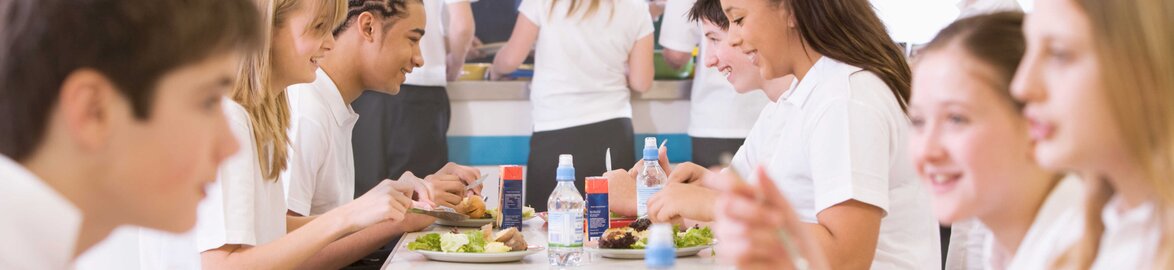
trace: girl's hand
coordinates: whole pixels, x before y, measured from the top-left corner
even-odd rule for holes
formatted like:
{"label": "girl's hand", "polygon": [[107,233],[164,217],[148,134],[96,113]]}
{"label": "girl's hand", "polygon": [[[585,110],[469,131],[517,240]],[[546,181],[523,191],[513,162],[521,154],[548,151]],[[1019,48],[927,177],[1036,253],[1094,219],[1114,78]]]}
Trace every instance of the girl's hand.
{"label": "girl's hand", "polygon": [[757,173],[758,177],[758,187],[753,187],[745,183],[736,173],[729,171],[722,173],[717,181],[705,181],[706,185],[722,192],[716,203],[716,214],[715,235],[720,239],[718,255],[724,260],[735,264],[740,269],[829,269],[829,265],[818,242],[806,232],[803,223],[799,220],[792,207],[765,172],[760,168]]}
{"label": "girl's hand", "polygon": [[669,222],[682,218],[695,221],[710,222],[714,220],[714,210],[719,192],[699,185],[669,182],[664,188],[648,200],[648,217],[655,223]]}
{"label": "girl's hand", "polygon": [[691,162],[687,162],[679,164],[673,169],[673,173],[668,176],[669,183],[697,183],[708,177],[712,177],[712,172],[708,169]]}
{"label": "girl's hand", "polygon": [[410,183],[388,180],[384,180],[365,194],[340,208],[342,216],[348,221],[353,232],[380,222],[388,221],[397,222],[403,220],[412,203],[410,196],[413,189]]}

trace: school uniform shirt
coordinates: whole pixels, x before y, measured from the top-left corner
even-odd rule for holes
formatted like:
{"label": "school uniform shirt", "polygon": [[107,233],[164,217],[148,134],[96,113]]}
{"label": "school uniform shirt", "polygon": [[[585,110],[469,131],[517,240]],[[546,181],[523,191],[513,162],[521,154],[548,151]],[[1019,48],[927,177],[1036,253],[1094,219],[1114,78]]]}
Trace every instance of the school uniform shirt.
{"label": "school uniform shirt", "polygon": [[1158,258],[1156,253],[1162,237],[1161,229],[1154,204],[1151,200],[1127,210],[1120,210],[1123,200],[1119,195],[1111,199],[1103,209],[1101,217],[1104,224],[1104,228],[1097,256],[1091,269],[1154,269],[1153,264]]}
{"label": "school uniform shirt", "polygon": [[426,17],[425,35],[420,40],[420,50],[425,64],[421,67],[415,68],[411,73],[407,74],[404,84],[422,86],[447,86],[447,51],[446,38],[449,15],[447,11],[447,5],[457,3],[472,2],[468,0],[423,0]]}
{"label": "school uniform shirt", "polygon": [[286,208],[284,187],[279,179],[264,179],[257,151],[271,151],[273,145],[268,143],[259,149],[253,137],[252,124],[245,108],[226,98],[222,103],[234,135],[241,146],[241,150],[225,161],[219,168],[217,181],[209,187],[207,198],[201,202],[196,230],[197,247],[199,252],[215,249],[225,245],[236,245],[259,246],[276,240],[286,234]]}
{"label": "school uniform shirt", "polygon": [[[742,94],[737,93],[727,79],[716,68],[706,67],[701,61],[695,64],[695,72],[692,82],[688,134],[692,137],[734,139],[746,137],[755,123],[757,117],[769,101],[765,94],[757,90]],[[700,55],[704,55],[709,46],[709,41],[704,41],[704,35],[699,22],[690,21],[687,16],[695,0],[667,1],[661,24],[659,43],[664,48],[681,52],[692,52],[695,46],[700,46]]]}
{"label": "school uniform shirt", "polygon": [[571,1],[539,0],[522,0],[518,9],[522,16],[540,28],[535,50],[535,73],[530,85],[530,96],[535,132],[551,131],[614,119],[631,117],[630,90],[627,83],[628,57],[636,41],[653,33],[652,19],[645,1],[631,0],[599,1],[599,9],[591,17],[583,17],[587,7],[581,8],[570,17],[564,16]]}
{"label": "school uniform shirt", "polygon": [[1080,234],[1071,233],[1071,228],[1083,228],[1083,219],[1080,213],[1083,209],[1083,186],[1079,179],[1071,177],[1064,179],[1051,191],[1039,210],[1029,230],[1012,255],[1010,259],[1006,259],[1007,254],[997,254],[995,250],[995,237],[987,237],[985,245],[986,269],[1047,269],[1052,268],[1053,261],[1058,257],[1072,244],[1079,239]]}
{"label": "school uniform shirt", "polygon": [[63,196],[23,166],[4,155],[0,155],[0,177],[6,185],[0,189],[0,213],[5,213],[5,218],[0,221],[0,239],[4,240],[0,247],[0,269],[63,269],[70,268],[82,223],[82,212]]}
{"label": "school uniform shirt", "polygon": [[316,80],[311,83],[290,86],[287,91],[291,108],[290,147],[288,168],[280,175],[286,187],[287,208],[291,211],[306,216],[322,214],[354,200],[354,160],[352,144],[352,130],[359,116],[343,99],[335,83],[322,69],[318,69]]}
{"label": "school uniform shirt", "polygon": [[774,153],[768,160],[752,159],[754,155],[745,155],[736,169],[745,177],[754,172],[751,166],[762,164],[785,196],[789,199],[802,222],[818,223],[817,216],[823,210],[849,200],[855,200],[878,208],[883,211],[876,251],[871,269],[941,269],[941,262],[938,224],[931,210],[931,199],[916,177],[907,149],[909,121],[888,86],[875,74],[827,57],[821,57],[801,81],[796,81],[776,105],[763,110],[778,110],[772,122],[777,128],[768,132],[779,134],[773,141]]}

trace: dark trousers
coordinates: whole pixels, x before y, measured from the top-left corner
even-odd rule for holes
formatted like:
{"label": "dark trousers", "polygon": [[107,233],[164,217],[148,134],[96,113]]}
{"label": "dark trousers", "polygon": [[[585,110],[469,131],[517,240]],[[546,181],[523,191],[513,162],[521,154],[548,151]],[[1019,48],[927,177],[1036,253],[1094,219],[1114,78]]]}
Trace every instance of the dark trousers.
{"label": "dark trousers", "polygon": [[448,148],[446,134],[450,124],[451,110],[447,93],[443,87],[403,85],[399,94],[391,95],[369,91],[363,93],[351,106],[360,116],[355,126],[352,139],[355,159],[355,197],[360,196],[385,179],[398,179],[404,172],[409,171],[421,177],[435,173],[448,162]]}
{"label": "dark trousers", "polygon": [[573,154],[576,172],[575,184],[581,193],[585,191],[584,178],[591,176],[602,176],[605,171],[605,153],[610,147],[613,169],[629,169],[635,162],[633,126],[630,118],[617,118],[596,123],[550,131],[536,132],[531,136],[529,159],[527,165],[525,192],[525,204],[529,205],[539,212],[547,211],[547,201],[556,184],[555,176],[559,154]]}
{"label": "dark trousers", "polygon": [[722,160],[723,156],[727,156],[732,157],[743,144],[746,139],[703,138],[701,137],[691,137],[692,153],[692,162],[706,168],[723,165]]}
{"label": "dark trousers", "polygon": [[[448,161],[447,133],[451,117],[451,110],[447,93],[444,87],[438,87],[403,85],[398,95],[390,95],[366,90],[351,106],[360,116],[354,128],[352,140],[355,166],[355,194],[356,198],[364,194],[384,179],[397,179],[407,170],[420,177],[433,174],[445,165]],[[377,270],[399,239],[397,238],[388,243],[384,248],[358,262],[353,266],[373,265]],[[364,269],[360,267],[351,269]]]}

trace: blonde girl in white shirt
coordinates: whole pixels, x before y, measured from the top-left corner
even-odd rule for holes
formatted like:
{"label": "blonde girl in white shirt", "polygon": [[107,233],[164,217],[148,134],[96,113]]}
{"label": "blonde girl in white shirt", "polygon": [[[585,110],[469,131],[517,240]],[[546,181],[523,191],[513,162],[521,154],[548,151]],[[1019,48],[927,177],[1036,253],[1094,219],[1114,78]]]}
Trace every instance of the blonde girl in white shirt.
{"label": "blonde girl in white shirt", "polygon": [[1056,267],[1083,269],[1174,269],[1174,192],[1174,75],[1174,6],[1174,2],[1162,0],[1110,1],[1080,0],[1038,0],[1025,25],[1027,53],[1012,85],[1013,96],[1027,104],[1024,113],[1029,120],[1031,135],[1036,145],[1033,155],[1044,168],[1077,172],[1086,176],[1087,205],[1083,212],[1085,225],[1079,239],[1057,262]]}

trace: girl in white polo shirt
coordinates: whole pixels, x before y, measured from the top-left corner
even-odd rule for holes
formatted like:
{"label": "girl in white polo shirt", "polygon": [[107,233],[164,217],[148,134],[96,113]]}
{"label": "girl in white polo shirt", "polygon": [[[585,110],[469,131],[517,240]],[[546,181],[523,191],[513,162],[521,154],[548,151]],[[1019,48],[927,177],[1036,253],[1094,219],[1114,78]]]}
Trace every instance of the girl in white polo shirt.
{"label": "girl in white polo shirt", "polygon": [[1036,0],[1036,7],[1025,24],[1027,51],[1012,87],[1014,96],[1027,104],[1024,113],[1029,120],[1031,137],[1036,141],[1034,157],[1044,168],[1084,173],[1087,192],[1084,227],[1070,226],[1081,238],[1061,256],[1055,266],[1078,269],[1174,269],[1174,148],[1174,69],[1174,27],[1174,2],[1158,0],[1113,1],[1059,0]]}
{"label": "girl in white polo shirt", "polygon": [[[762,161],[754,155],[735,155],[730,167],[747,179],[760,165],[778,189],[764,187],[740,193],[731,193],[717,204],[717,229],[725,250],[719,255],[738,259],[740,268],[775,267],[778,260],[788,258],[771,244],[755,246],[754,241],[779,241],[777,229],[766,237],[753,230],[742,230],[782,210],[775,206],[759,208],[763,192],[787,198],[800,224],[796,233],[816,240],[820,252],[828,255],[831,269],[940,269],[940,245],[937,225],[930,208],[930,198],[916,177],[907,150],[909,121],[905,113],[906,101],[909,95],[910,71],[899,48],[891,39],[867,0],[824,1],[820,0],[722,0],[719,7],[730,21],[729,42],[747,54],[766,79],[794,75],[796,80],[780,99],[778,117],[769,122],[778,132],[773,149],[758,149],[775,153]],[[677,167],[672,172],[701,176],[709,173],[699,166]],[[730,181],[713,181],[715,186],[730,185]],[[729,205],[734,200],[738,207]]]}
{"label": "girl in white polo shirt", "polygon": [[[652,81],[653,26],[647,3],[639,0],[600,0],[586,1],[522,0],[518,18],[511,38],[495,59],[492,73],[499,75],[512,73],[526,58],[531,48],[535,49],[535,74],[529,89],[534,123],[527,172],[526,203],[541,211],[545,209],[546,201],[555,185],[554,177],[559,153],[576,155],[576,179],[604,174],[604,151],[610,148],[614,164],[633,164],[635,160],[630,91],[644,92],[650,89]],[[575,183],[582,190],[583,181]]]}

